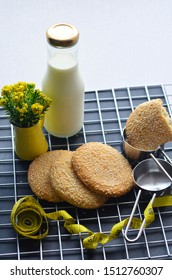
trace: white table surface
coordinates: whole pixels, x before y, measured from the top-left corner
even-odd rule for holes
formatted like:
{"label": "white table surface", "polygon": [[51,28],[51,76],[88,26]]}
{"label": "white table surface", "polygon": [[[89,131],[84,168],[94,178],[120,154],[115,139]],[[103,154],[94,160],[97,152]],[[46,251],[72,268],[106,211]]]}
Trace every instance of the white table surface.
{"label": "white table surface", "polygon": [[106,89],[106,88],[132,86],[144,85],[167,84],[172,84],[172,0],[0,0],[0,32],[1,36],[0,51],[0,87],[20,80],[27,81],[34,81],[39,88],[46,68],[46,60],[47,56],[45,32],[50,25],[60,22],[67,22],[76,25],[80,31],[80,50],[79,55],[80,67],[85,83],[85,90]]}

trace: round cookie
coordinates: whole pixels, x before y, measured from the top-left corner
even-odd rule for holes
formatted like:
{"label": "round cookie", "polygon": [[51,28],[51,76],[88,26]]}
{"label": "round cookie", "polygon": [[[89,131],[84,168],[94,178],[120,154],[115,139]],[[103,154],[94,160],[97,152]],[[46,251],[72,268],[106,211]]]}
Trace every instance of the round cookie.
{"label": "round cookie", "polygon": [[58,195],[63,199],[69,203],[77,207],[81,208],[92,209],[100,207],[107,201],[107,198],[96,194],[90,190],[79,180],[72,167],[72,162],[71,164],[72,156],[75,152],[69,151],[63,151],[58,158],[54,163],[51,168],[50,176],[51,178],[51,182],[52,186],[57,194]]}
{"label": "round cookie", "polygon": [[164,107],[161,99],[153,99],[155,100],[148,101],[138,105],[136,109],[131,113],[126,123],[126,132],[127,142],[132,146],[143,151],[152,151],[157,149],[160,145],[170,141],[172,141],[172,121]]}
{"label": "round cookie", "polygon": [[52,151],[49,151],[45,153],[34,159],[30,165],[28,171],[28,182],[33,192],[34,193],[41,199],[46,200],[50,202],[59,202],[63,200],[55,193],[55,192],[51,186],[50,177],[49,175],[52,163],[60,156],[61,150],[56,150]]}
{"label": "round cookie", "polygon": [[99,194],[104,195],[111,197],[116,197],[121,196],[129,192],[134,184],[133,179],[132,173],[132,169],[127,160],[116,150],[110,146],[105,144],[95,142],[91,142],[83,145],[77,149],[73,155],[72,160],[72,164],[75,171],[79,179],[89,188],[93,191]]}

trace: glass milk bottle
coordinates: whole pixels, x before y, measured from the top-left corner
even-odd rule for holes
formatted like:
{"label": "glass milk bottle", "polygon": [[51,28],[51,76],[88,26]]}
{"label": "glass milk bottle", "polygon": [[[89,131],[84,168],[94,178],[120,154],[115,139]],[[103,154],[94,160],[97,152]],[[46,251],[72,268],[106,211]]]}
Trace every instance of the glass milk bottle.
{"label": "glass milk bottle", "polygon": [[84,84],[79,72],[77,55],[79,35],[77,28],[70,24],[60,23],[49,27],[46,34],[47,38],[48,55],[47,70],[42,82],[42,91],[53,100],[48,111],[46,112],[44,126],[49,133],[58,137],[69,137],[74,135],[80,131],[82,127],[84,118]]}

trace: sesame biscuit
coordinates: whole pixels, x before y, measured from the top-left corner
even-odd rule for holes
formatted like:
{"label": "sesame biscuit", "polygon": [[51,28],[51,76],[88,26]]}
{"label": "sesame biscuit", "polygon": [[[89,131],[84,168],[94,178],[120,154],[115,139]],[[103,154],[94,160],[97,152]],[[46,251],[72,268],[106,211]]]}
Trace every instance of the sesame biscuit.
{"label": "sesame biscuit", "polygon": [[92,209],[100,207],[107,201],[107,198],[96,194],[90,190],[79,180],[72,167],[71,159],[72,161],[72,155],[76,152],[68,151],[63,151],[58,158],[54,163],[52,166],[50,175],[51,179],[51,183],[56,193],[62,198],[69,203],[77,207],[81,208]]}
{"label": "sesame biscuit", "polygon": [[94,142],[89,143],[85,144],[78,148],[73,155],[72,160],[72,164],[75,171],[79,179],[91,190],[99,194],[108,196],[109,197],[116,197],[121,196],[125,194],[130,191],[134,183],[132,175],[132,169],[127,160],[116,150],[110,146],[105,144]]}
{"label": "sesame biscuit", "polygon": [[132,146],[143,151],[151,151],[156,150],[159,146],[172,140],[172,121],[164,107],[161,99],[153,99],[155,100],[148,101],[141,104],[131,113],[126,123],[126,130],[127,142]]}
{"label": "sesame biscuit", "polygon": [[58,158],[61,152],[60,150],[55,150],[53,151],[49,151],[45,153],[34,159],[30,165],[28,171],[28,182],[33,192],[34,193],[41,199],[46,200],[50,202],[59,202],[63,200],[55,193],[55,192],[51,186],[50,178],[49,175],[52,163]]}

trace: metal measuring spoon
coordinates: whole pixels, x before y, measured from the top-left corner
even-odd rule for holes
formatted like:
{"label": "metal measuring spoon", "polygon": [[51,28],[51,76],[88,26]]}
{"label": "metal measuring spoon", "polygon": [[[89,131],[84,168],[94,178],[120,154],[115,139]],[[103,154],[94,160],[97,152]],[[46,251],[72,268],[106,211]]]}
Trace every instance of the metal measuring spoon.
{"label": "metal measuring spoon", "polygon": [[131,224],[132,219],[134,215],[142,190],[145,190],[150,192],[153,193],[151,200],[152,205],[157,195],[158,194],[162,194],[162,192],[170,186],[172,182],[172,165],[166,161],[161,159],[151,158],[139,162],[133,170],[133,177],[136,184],[140,189],[139,189],[134,206],[133,207],[131,214],[128,221],[124,235],[127,241],[131,242],[135,242],[141,235],[146,222],[146,219],[144,219],[137,235],[134,239],[130,239],[127,234]]}

